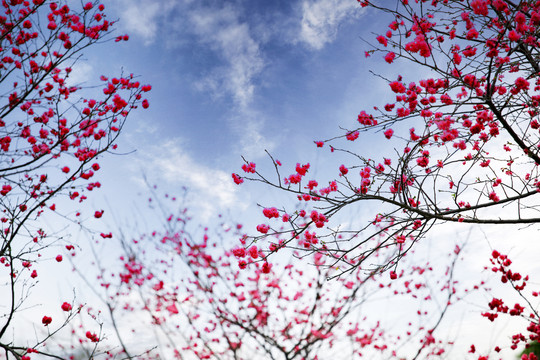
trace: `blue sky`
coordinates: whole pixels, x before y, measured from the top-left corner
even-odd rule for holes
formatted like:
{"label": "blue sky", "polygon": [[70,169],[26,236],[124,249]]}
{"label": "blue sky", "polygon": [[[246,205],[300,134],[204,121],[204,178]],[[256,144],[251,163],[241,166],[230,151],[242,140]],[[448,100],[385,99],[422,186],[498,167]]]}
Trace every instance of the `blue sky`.
{"label": "blue sky", "polygon": [[119,18],[118,32],[130,34],[130,41],[120,44],[111,43],[87,54],[87,75],[113,74],[121,69],[140,75],[142,82],[152,84],[153,89],[149,96],[151,108],[133,115],[121,142],[121,150],[128,152],[136,149],[136,154],[106,159],[117,172],[103,173],[105,189],[122,177],[121,192],[127,190],[123,175],[129,172],[128,178],[140,178],[141,169],[153,180],[166,183],[173,189],[177,185],[188,186],[193,193],[221,208],[246,208],[245,200],[253,204],[258,196],[248,189],[241,189],[232,183],[230,173],[239,171],[242,162],[241,154],[264,167],[265,148],[293,167],[297,161],[317,161],[318,156],[313,141],[341,134],[338,126],[353,126],[357,114],[378,96],[375,91],[366,91],[366,81],[374,81],[369,90],[385,85],[368,73],[367,69],[387,65],[380,59],[365,59],[364,52],[368,47],[359,37],[370,37],[372,22],[354,0],[241,1],[137,0],[124,0],[105,3],[111,16]]}

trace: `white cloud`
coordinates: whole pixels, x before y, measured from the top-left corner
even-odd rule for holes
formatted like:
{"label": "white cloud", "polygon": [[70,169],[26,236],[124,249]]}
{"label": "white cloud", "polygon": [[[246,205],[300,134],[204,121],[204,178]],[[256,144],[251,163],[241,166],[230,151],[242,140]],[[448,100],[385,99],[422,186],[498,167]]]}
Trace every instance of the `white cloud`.
{"label": "white cloud", "polygon": [[302,18],[300,26],[300,31],[296,41],[304,43],[310,48],[316,50],[322,49],[326,44],[331,42],[336,38],[340,25],[345,22],[357,18],[361,13],[361,9],[356,0],[303,0],[302,5]]}
{"label": "white cloud", "polygon": [[231,178],[231,174],[224,171],[207,167],[196,161],[182,148],[180,139],[171,139],[164,142],[158,146],[150,147],[143,152],[147,155],[138,159],[144,166],[145,170],[150,179],[160,178],[173,185],[177,185],[186,186],[197,201],[195,206],[204,218],[208,218],[218,213],[224,209],[230,208],[236,205],[240,204],[236,196],[236,187]]}
{"label": "white cloud", "polygon": [[276,141],[280,140],[277,135],[269,136],[265,136],[264,133],[265,122],[266,118],[264,114],[252,109],[244,109],[231,117],[231,121],[234,132],[238,134],[239,138],[238,145],[238,151],[245,156],[253,160],[259,158],[266,156],[265,150],[271,151],[275,149],[276,145]]}
{"label": "white cloud", "polygon": [[273,143],[261,134],[264,124],[263,116],[253,109],[252,101],[256,91],[256,78],[264,70],[265,64],[260,47],[261,40],[256,38],[248,24],[240,20],[240,10],[230,5],[215,7],[204,7],[200,6],[191,10],[188,14],[191,30],[197,37],[200,43],[209,47],[222,60],[221,64],[204,75],[202,79],[195,83],[195,87],[200,91],[207,92],[215,97],[231,96],[234,106],[231,110],[230,120],[233,128],[240,138],[239,145],[243,154],[249,154],[257,157],[264,154],[264,149],[270,149],[274,147]]}
{"label": "white cloud", "polygon": [[255,89],[254,79],[263,69],[265,64],[257,40],[251,35],[249,26],[239,20],[238,10],[228,5],[220,8],[200,7],[191,11],[188,16],[191,24],[193,33],[197,35],[201,43],[209,46],[223,60],[223,64],[215,69],[211,70],[209,75],[196,84],[199,90],[208,90],[215,94],[225,91],[232,96],[236,105],[242,109],[248,107],[253,97]]}
{"label": "white cloud", "polygon": [[72,72],[70,73],[67,81],[70,86],[74,85],[78,85],[82,84],[91,80],[95,80],[94,68],[89,62],[84,60],[78,59],[72,67]]}
{"label": "white cloud", "polygon": [[159,29],[158,28],[159,23],[158,18],[165,15],[176,5],[174,0],[162,0],[158,1],[150,0],[123,0],[117,4],[119,5],[118,9],[121,9],[121,24],[129,34],[140,36],[144,41],[147,44],[154,42]]}

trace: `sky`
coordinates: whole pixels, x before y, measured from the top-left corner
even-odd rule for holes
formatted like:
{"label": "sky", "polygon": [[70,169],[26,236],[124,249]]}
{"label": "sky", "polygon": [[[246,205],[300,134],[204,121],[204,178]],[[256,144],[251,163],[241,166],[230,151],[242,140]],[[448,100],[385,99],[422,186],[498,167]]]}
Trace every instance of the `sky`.
{"label": "sky", "polygon": [[[368,77],[368,67],[379,66],[377,61],[367,65],[363,55],[367,45],[359,38],[365,35],[371,24],[355,0],[247,1],[123,0],[105,3],[112,16],[119,18],[118,32],[131,35],[127,43],[109,43],[87,54],[85,74],[89,77],[123,71],[140,75],[141,82],[150,84],[154,87],[148,97],[151,105],[148,110],[133,113],[120,141],[120,149],[130,155],[106,159],[118,173],[107,172],[115,180],[103,181],[105,187],[122,182],[120,192],[125,197],[125,179],[137,179],[143,171],[149,179],[170,187],[185,186],[203,203],[212,204],[222,209],[245,210],[258,196],[233,184],[230,173],[240,171],[243,156],[260,164],[269,163],[265,149],[292,167],[298,162],[317,161],[318,154],[312,141],[340,134],[339,126],[351,126],[364,103],[369,105],[370,95],[363,88]],[[217,210],[208,205],[200,211],[207,215]]]}
{"label": "sky", "polygon": [[[93,83],[101,74],[113,76],[121,71],[138,75],[140,82],[153,85],[149,94],[150,109],[132,112],[119,141],[119,156],[110,155],[99,162],[104,170],[99,173],[102,189],[88,201],[97,206],[108,203],[103,221],[110,223],[129,216],[133,209],[143,207],[146,189],[143,178],[173,194],[178,194],[184,186],[190,189],[192,211],[203,221],[219,213],[226,213],[236,221],[252,226],[262,219],[256,203],[267,205],[276,195],[255,184],[234,185],[230,173],[241,171],[242,156],[264,168],[270,165],[265,149],[291,168],[298,162],[310,162],[317,171],[334,170],[340,165],[322,154],[329,149],[318,150],[313,142],[343,134],[339,127],[352,128],[360,111],[369,109],[375,104],[382,105],[387,86],[385,81],[371,74],[369,70],[391,76],[402,69],[399,65],[388,66],[380,56],[368,58],[364,56],[374,32],[385,32],[387,21],[374,18],[359,7],[356,0],[159,0],[103,0],[110,18],[118,18],[116,34],[129,33],[129,42],[103,44],[88,52],[75,69],[77,80]],[[368,155],[378,150],[379,143],[372,136],[353,143],[357,152]],[[478,263],[465,268],[478,270]],[[455,230],[446,229],[446,236]]]}
{"label": "sky", "polygon": [[[138,206],[145,187],[141,180],[143,174],[152,182],[175,194],[183,185],[190,189],[192,210],[202,222],[219,213],[225,213],[252,229],[261,219],[257,204],[268,205],[280,195],[248,182],[238,186],[232,182],[231,173],[240,171],[243,156],[263,169],[271,165],[265,149],[291,169],[298,162],[311,162],[313,171],[334,173],[339,164],[327,156],[329,149],[317,149],[313,141],[343,135],[341,128],[353,128],[359,112],[383,104],[384,96],[388,94],[386,82],[369,71],[391,78],[410,70],[398,64],[387,65],[381,56],[364,57],[377,33],[385,32],[388,21],[379,18],[359,7],[356,0],[225,0],[117,0],[104,2],[112,17],[118,18],[117,32],[130,34],[129,42],[103,44],[102,49],[88,54],[85,73],[92,76],[123,71],[140,75],[141,82],[151,84],[153,88],[148,97],[151,105],[148,110],[133,113],[120,140],[120,150],[129,155],[104,158],[103,187],[102,193],[115,213]],[[493,235],[498,229],[491,228],[478,231],[472,237],[483,239],[469,246],[472,253],[487,251],[484,261],[473,259],[462,270],[478,272],[487,260],[490,246],[513,248],[508,242]],[[356,152],[367,156],[380,150],[380,139],[365,137],[354,143]],[[437,229],[430,247],[438,247],[436,241],[442,237],[466,236],[468,229],[457,230],[453,227]],[[468,331],[475,333],[474,318],[467,318]],[[360,217],[364,209],[357,209]]]}

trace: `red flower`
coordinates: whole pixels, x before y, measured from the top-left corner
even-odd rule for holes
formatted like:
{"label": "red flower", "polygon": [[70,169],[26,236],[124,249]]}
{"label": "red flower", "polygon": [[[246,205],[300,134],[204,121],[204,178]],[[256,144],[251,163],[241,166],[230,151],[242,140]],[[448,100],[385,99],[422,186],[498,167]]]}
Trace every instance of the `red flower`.
{"label": "red flower", "polygon": [[427,167],[429,163],[429,159],[425,156],[417,159],[416,160],[417,164],[421,167]]}
{"label": "red flower", "polygon": [[259,224],[261,225],[257,225],[256,229],[258,230],[256,231],[262,232],[260,233],[266,234],[270,228],[269,226],[264,224]]}
{"label": "red flower", "polygon": [[254,245],[250,247],[248,251],[250,256],[254,259],[256,259],[258,256],[258,250],[257,246]]}
{"label": "red flower", "polygon": [[279,211],[274,207],[270,208],[267,208],[263,209],[263,212],[264,216],[270,219],[276,217],[274,218],[279,218]]}
{"label": "red flower", "polygon": [[46,326],[47,326],[52,323],[52,318],[48,316],[44,316],[42,319],[42,323]]}
{"label": "red flower", "polygon": [[178,314],[179,312],[175,304],[174,303],[170,305],[165,308],[172,314]]}
{"label": "red flower", "polygon": [[5,194],[6,196],[8,192],[12,190],[12,187],[9,185],[3,185],[2,187],[2,191],[1,189],[0,194],[5,196]]}
{"label": "red flower", "polygon": [[479,34],[479,33],[474,27],[467,32],[466,38],[469,39],[469,40],[478,38]]}
{"label": "red flower", "polygon": [[353,141],[356,140],[359,136],[359,132],[357,131],[353,131],[355,132],[351,132],[346,135],[347,140]]}
{"label": "red flower", "polygon": [[398,93],[405,93],[407,89],[406,88],[403,83],[402,83],[398,81],[394,81],[394,82],[389,83],[389,85],[393,92]]}
{"label": "red flower", "polygon": [[242,258],[246,256],[246,252],[245,248],[241,247],[240,247],[232,250],[234,256],[237,257]]}
{"label": "red flower", "polygon": [[242,165],[242,169],[247,173],[254,173],[256,172],[255,167],[256,169],[256,164],[252,162],[250,162],[250,163]]}
{"label": "red flower", "polygon": [[493,191],[489,194],[489,199],[495,202],[498,202],[500,200],[497,194]]}
{"label": "red flower", "polygon": [[396,56],[394,52],[389,52],[389,54],[388,52],[384,58],[386,62],[390,64],[394,61],[395,57]]}
{"label": "red flower", "polygon": [[510,40],[514,42],[517,42],[520,38],[521,37],[515,30],[511,30],[508,34],[509,41]]}
{"label": "red flower", "polygon": [[95,333],[92,333],[89,331],[86,332],[86,337],[92,341],[93,342],[98,342],[99,340],[99,339]]}
{"label": "red flower", "polygon": [[285,181],[286,185],[287,183],[296,184],[300,183],[301,179],[301,175],[299,174],[293,174],[286,178],[285,177]]}
{"label": "red flower", "polygon": [[297,163],[296,168],[297,169],[295,169],[298,174],[302,176],[305,176],[310,167],[310,165],[309,163],[302,165],[299,163]]}
{"label": "red flower", "polygon": [[62,310],[67,312],[68,311],[72,310],[72,306],[68,302],[64,302],[61,306]]}
{"label": "red flower", "polygon": [[245,181],[237,174],[233,173],[232,176],[234,182],[238,185],[243,183]]}
{"label": "red flower", "polygon": [[377,41],[382,45],[386,47],[387,45],[387,39],[382,35],[380,35],[377,37]]}
{"label": "red flower", "polygon": [[266,262],[264,264],[263,262],[262,268],[262,272],[266,274],[270,273],[271,267],[271,265]]}

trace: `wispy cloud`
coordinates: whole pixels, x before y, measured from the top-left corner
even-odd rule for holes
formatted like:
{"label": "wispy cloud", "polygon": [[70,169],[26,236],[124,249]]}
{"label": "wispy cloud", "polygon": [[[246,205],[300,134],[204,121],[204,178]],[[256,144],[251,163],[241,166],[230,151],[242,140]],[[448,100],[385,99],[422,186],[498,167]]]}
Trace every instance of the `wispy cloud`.
{"label": "wispy cloud", "polygon": [[[207,217],[211,217],[223,209],[227,209],[239,204],[236,194],[235,184],[232,182],[230,173],[217,169],[208,167],[194,160],[182,147],[182,143],[181,139],[168,139],[158,146],[150,146],[146,148],[143,155],[139,157],[138,161],[144,165],[145,171],[152,178],[156,178],[151,174],[159,174],[159,178],[172,185],[179,186],[186,186],[197,200],[195,206],[202,216]],[[134,168],[133,171],[140,171]]]}
{"label": "wispy cloud", "polygon": [[353,20],[361,15],[361,10],[356,0],[302,0],[302,19],[300,25],[300,29],[296,41],[304,44],[314,50],[320,50],[327,44],[331,42],[336,38],[340,25],[347,21]]}
{"label": "wispy cloud", "polygon": [[73,71],[70,73],[67,81],[70,86],[75,85],[79,85],[92,80],[95,80],[94,68],[88,61],[78,60],[75,66],[72,67]]}
{"label": "wispy cloud", "polygon": [[117,3],[119,11],[121,15],[121,26],[130,34],[141,37],[146,44],[150,44],[154,42],[159,32],[160,19],[177,6],[176,0],[162,0],[158,1],[150,0],[122,0]]}
{"label": "wispy cloud", "polygon": [[252,100],[255,89],[254,80],[261,72],[265,65],[258,42],[251,34],[248,24],[239,20],[239,10],[229,5],[221,7],[199,7],[188,13],[189,21],[193,26],[192,30],[198,37],[199,41],[212,49],[222,60],[222,64],[213,70],[197,84],[200,90],[210,90],[214,92],[226,91],[233,97],[235,104],[241,108],[247,108]]}
{"label": "wispy cloud", "polygon": [[265,123],[267,120],[266,116],[258,111],[250,108],[246,108],[231,116],[230,120],[232,125],[233,131],[239,135],[239,139],[237,142],[237,150],[242,154],[252,159],[254,159],[266,156],[265,150],[271,151],[275,149],[277,140],[279,141],[277,135],[271,136],[265,136]]}
{"label": "wispy cloud", "polygon": [[312,50],[320,50],[336,38],[340,25],[359,16],[361,12],[355,0],[297,0],[291,8],[297,10],[282,14],[279,8],[274,16],[249,16],[246,4],[242,1],[176,0],[119,0],[122,29],[143,39],[146,45],[162,43],[170,51],[176,49],[190,49],[212,55],[205,59],[206,68],[186,75],[193,80],[192,85],[196,90],[213,98],[219,98],[228,106],[223,113],[237,139],[238,151],[253,158],[264,155],[264,149],[272,150],[279,140],[264,135],[266,115],[260,111],[255,100],[270,56],[266,45],[275,42],[280,45],[302,44]]}
{"label": "wispy cloud", "polygon": [[253,101],[257,88],[256,84],[257,78],[263,71],[265,67],[265,62],[261,49],[262,39],[258,39],[254,34],[248,23],[241,21],[241,9],[228,4],[213,7],[203,6],[197,6],[188,12],[188,18],[191,25],[191,30],[197,37],[199,43],[211,49],[221,61],[220,65],[208,71],[194,86],[200,91],[207,92],[215,97],[230,96],[233,105],[229,112],[229,120],[233,130],[240,139],[237,143],[242,153],[257,157],[263,154],[264,149],[273,149],[274,143],[263,136],[264,116],[257,111]]}
{"label": "wispy cloud", "polygon": [[[260,132],[264,125],[261,114],[255,115],[253,99],[257,89],[257,78],[265,68],[265,62],[261,49],[261,44],[264,40],[257,37],[247,22],[242,19],[244,8],[238,4],[181,0],[165,0],[157,5],[157,2],[148,0],[123,0],[126,6],[121,17],[126,30],[142,37],[147,45],[157,40],[160,33],[167,33],[171,40],[164,39],[165,45],[171,47],[188,45],[210,51],[218,60],[210,64],[209,68],[201,74],[193,74],[195,78],[193,85],[196,90],[215,98],[224,99],[232,105],[227,112],[232,127],[241,140],[237,142],[243,153],[253,153],[253,141],[260,141],[264,140]],[[174,12],[182,17],[181,25],[166,16],[165,8],[170,13]],[[267,141],[264,147],[271,148],[271,144]]]}

